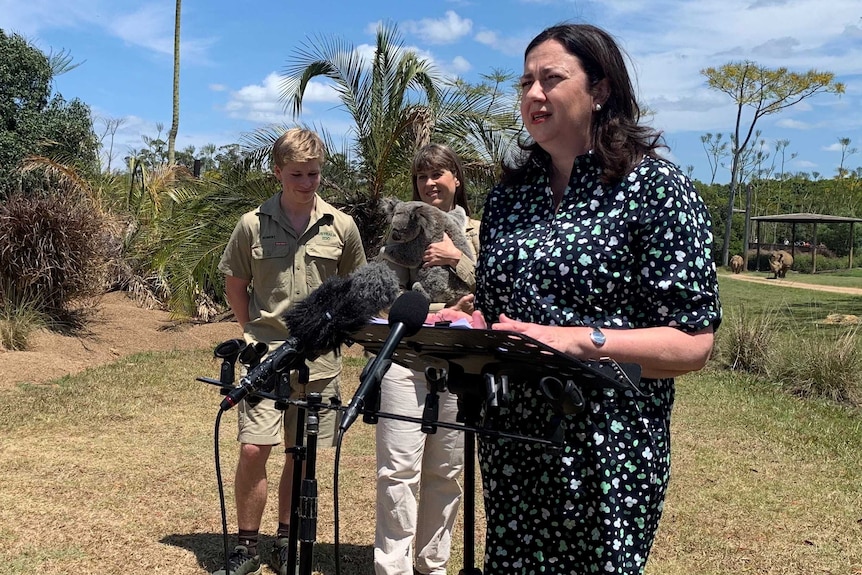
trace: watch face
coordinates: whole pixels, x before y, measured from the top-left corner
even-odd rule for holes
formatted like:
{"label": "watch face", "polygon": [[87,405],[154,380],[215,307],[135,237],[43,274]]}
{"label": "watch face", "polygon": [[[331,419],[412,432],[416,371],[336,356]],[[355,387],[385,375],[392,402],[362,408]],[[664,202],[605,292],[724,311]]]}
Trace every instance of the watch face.
{"label": "watch face", "polygon": [[600,347],[605,344],[606,340],[605,334],[598,328],[594,327],[590,335],[590,339],[596,346]]}

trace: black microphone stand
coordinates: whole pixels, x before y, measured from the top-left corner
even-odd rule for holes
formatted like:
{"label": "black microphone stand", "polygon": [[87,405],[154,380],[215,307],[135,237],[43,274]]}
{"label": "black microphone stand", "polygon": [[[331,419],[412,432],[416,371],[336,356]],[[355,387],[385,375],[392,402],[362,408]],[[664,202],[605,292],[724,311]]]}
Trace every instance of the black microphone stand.
{"label": "black microphone stand", "polygon": [[[295,371],[299,385],[306,385],[309,381],[309,370],[304,363],[295,369],[282,371],[273,375],[278,379],[273,392],[254,390],[244,400],[257,401],[266,398],[274,400],[276,409],[285,410],[292,404],[298,408],[295,444],[286,448],[285,453],[291,455],[294,461],[290,510],[291,521],[288,542],[287,573],[302,575],[313,575],[313,546],[316,541],[318,509],[318,488],[316,476],[317,456],[317,442],[319,431],[319,414],[321,409],[344,410],[337,398],[330,398],[330,404],[323,404],[321,393],[313,392],[297,399],[291,399],[290,374]],[[232,378],[224,376],[226,370],[222,368],[219,380],[203,377],[195,379],[221,387],[221,395],[227,395],[234,387]]]}
{"label": "black microphone stand", "polygon": [[[475,566],[475,439],[477,434],[543,444],[553,449],[562,447],[561,417],[556,418],[558,428],[549,430],[548,438],[522,436],[495,430],[491,422],[498,409],[507,403],[510,378],[533,383],[543,381],[541,389],[554,410],[559,410],[558,403],[573,406],[565,414],[575,413],[584,407],[579,387],[609,387],[643,396],[637,384],[640,380],[640,365],[622,364],[608,358],[583,361],[563,353],[527,336],[512,332],[434,326],[422,328],[414,335],[403,338],[392,353],[392,360],[405,367],[425,373],[429,391],[422,419],[381,412],[369,413],[369,407],[379,408],[379,403],[373,395],[364,413],[364,421],[372,423],[381,417],[421,423],[423,432],[434,433],[438,426],[464,430],[464,565],[458,575],[481,575],[482,571]],[[379,353],[388,335],[388,327],[378,324],[367,324],[363,329],[353,334],[352,339],[371,353]],[[436,421],[437,392],[447,389],[458,396],[458,426]],[[550,385],[549,379],[560,385]]]}

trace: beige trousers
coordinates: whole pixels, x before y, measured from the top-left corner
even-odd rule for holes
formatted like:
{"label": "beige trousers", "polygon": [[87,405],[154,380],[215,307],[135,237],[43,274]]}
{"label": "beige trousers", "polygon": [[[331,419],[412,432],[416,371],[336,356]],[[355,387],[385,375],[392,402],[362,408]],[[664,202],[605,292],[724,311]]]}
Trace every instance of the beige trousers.
{"label": "beige trousers", "polygon": [[[380,417],[376,425],[377,485],[376,533],[374,555],[376,575],[412,575],[414,567],[419,573],[427,575],[445,575],[450,552],[452,533],[463,491],[458,480],[464,464],[463,432],[439,427],[434,435],[421,432],[421,424]],[[393,363],[382,380],[380,411],[421,418],[427,393],[426,379],[423,373],[414,371]],[[440,396],[438,421],[455,422],[457,411],[457,396],[444,391]]]}

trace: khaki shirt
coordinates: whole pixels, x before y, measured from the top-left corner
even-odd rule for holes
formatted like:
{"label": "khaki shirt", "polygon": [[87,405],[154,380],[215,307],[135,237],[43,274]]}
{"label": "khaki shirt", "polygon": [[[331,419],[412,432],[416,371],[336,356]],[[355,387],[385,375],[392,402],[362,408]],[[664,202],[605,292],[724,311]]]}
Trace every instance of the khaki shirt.
{"label": "khaki shirt", "polygon": [[[221,272],[250,282],[249,322],[245,326],[245,339],[250,342],[265,342],[272,351],[290,336],[282,316],[292,304],[303,299],[322,284],[324,280],[333,275],[347,276],[367,261],[358,228],[351,217],[338,210],[317,196],[308,227],[299,237],[280,207],[280,192],[257,208],[243,215],[232,233],[218,267]],[[331,351],[308,363],[310,380],[333,377],[341,371],[340,355]]]}

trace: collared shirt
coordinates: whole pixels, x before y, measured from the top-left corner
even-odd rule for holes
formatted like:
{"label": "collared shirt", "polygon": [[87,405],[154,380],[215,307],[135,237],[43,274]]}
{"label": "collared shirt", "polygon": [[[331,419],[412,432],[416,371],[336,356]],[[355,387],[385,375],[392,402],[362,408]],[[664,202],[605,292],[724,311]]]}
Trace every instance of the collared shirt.
{"label": "collared shirt", "polygon": [[[324,280],[333,275],[347,276],[367,261],[358,228],[351,217],[338,210],[317,196],[308,226],[301,234],[295,231],[280,206],[280,192],[257,208],[243,215],[231,235],[219,265],[221,272],[250,282],[249,321],[245,326],[246,340],[268,343],[271,351],[290,336],[282,317],[292,304],[303,299],[322,284]],[[340,356],[328,352],[309,364],[311,380],[335,376],[340,372]]]}
{"label": "collared shirt", "polygon": [[688,178],[674,165],[661,159],[645,158],[616,186],[606,187],[600,182],[601,168],[591,153],[576,158],[568,186],[556,211],[546,168],[532,165],[521,185],[497,186],[486,199],[480,236],[482,248],[477,269],[476,307],[488,317],[497,318],[502,313],[521,321],[560,326],[594,325],[616,328],[672,326],[689,333],[720,324],[721,314],[713,255],[710,215]]}

